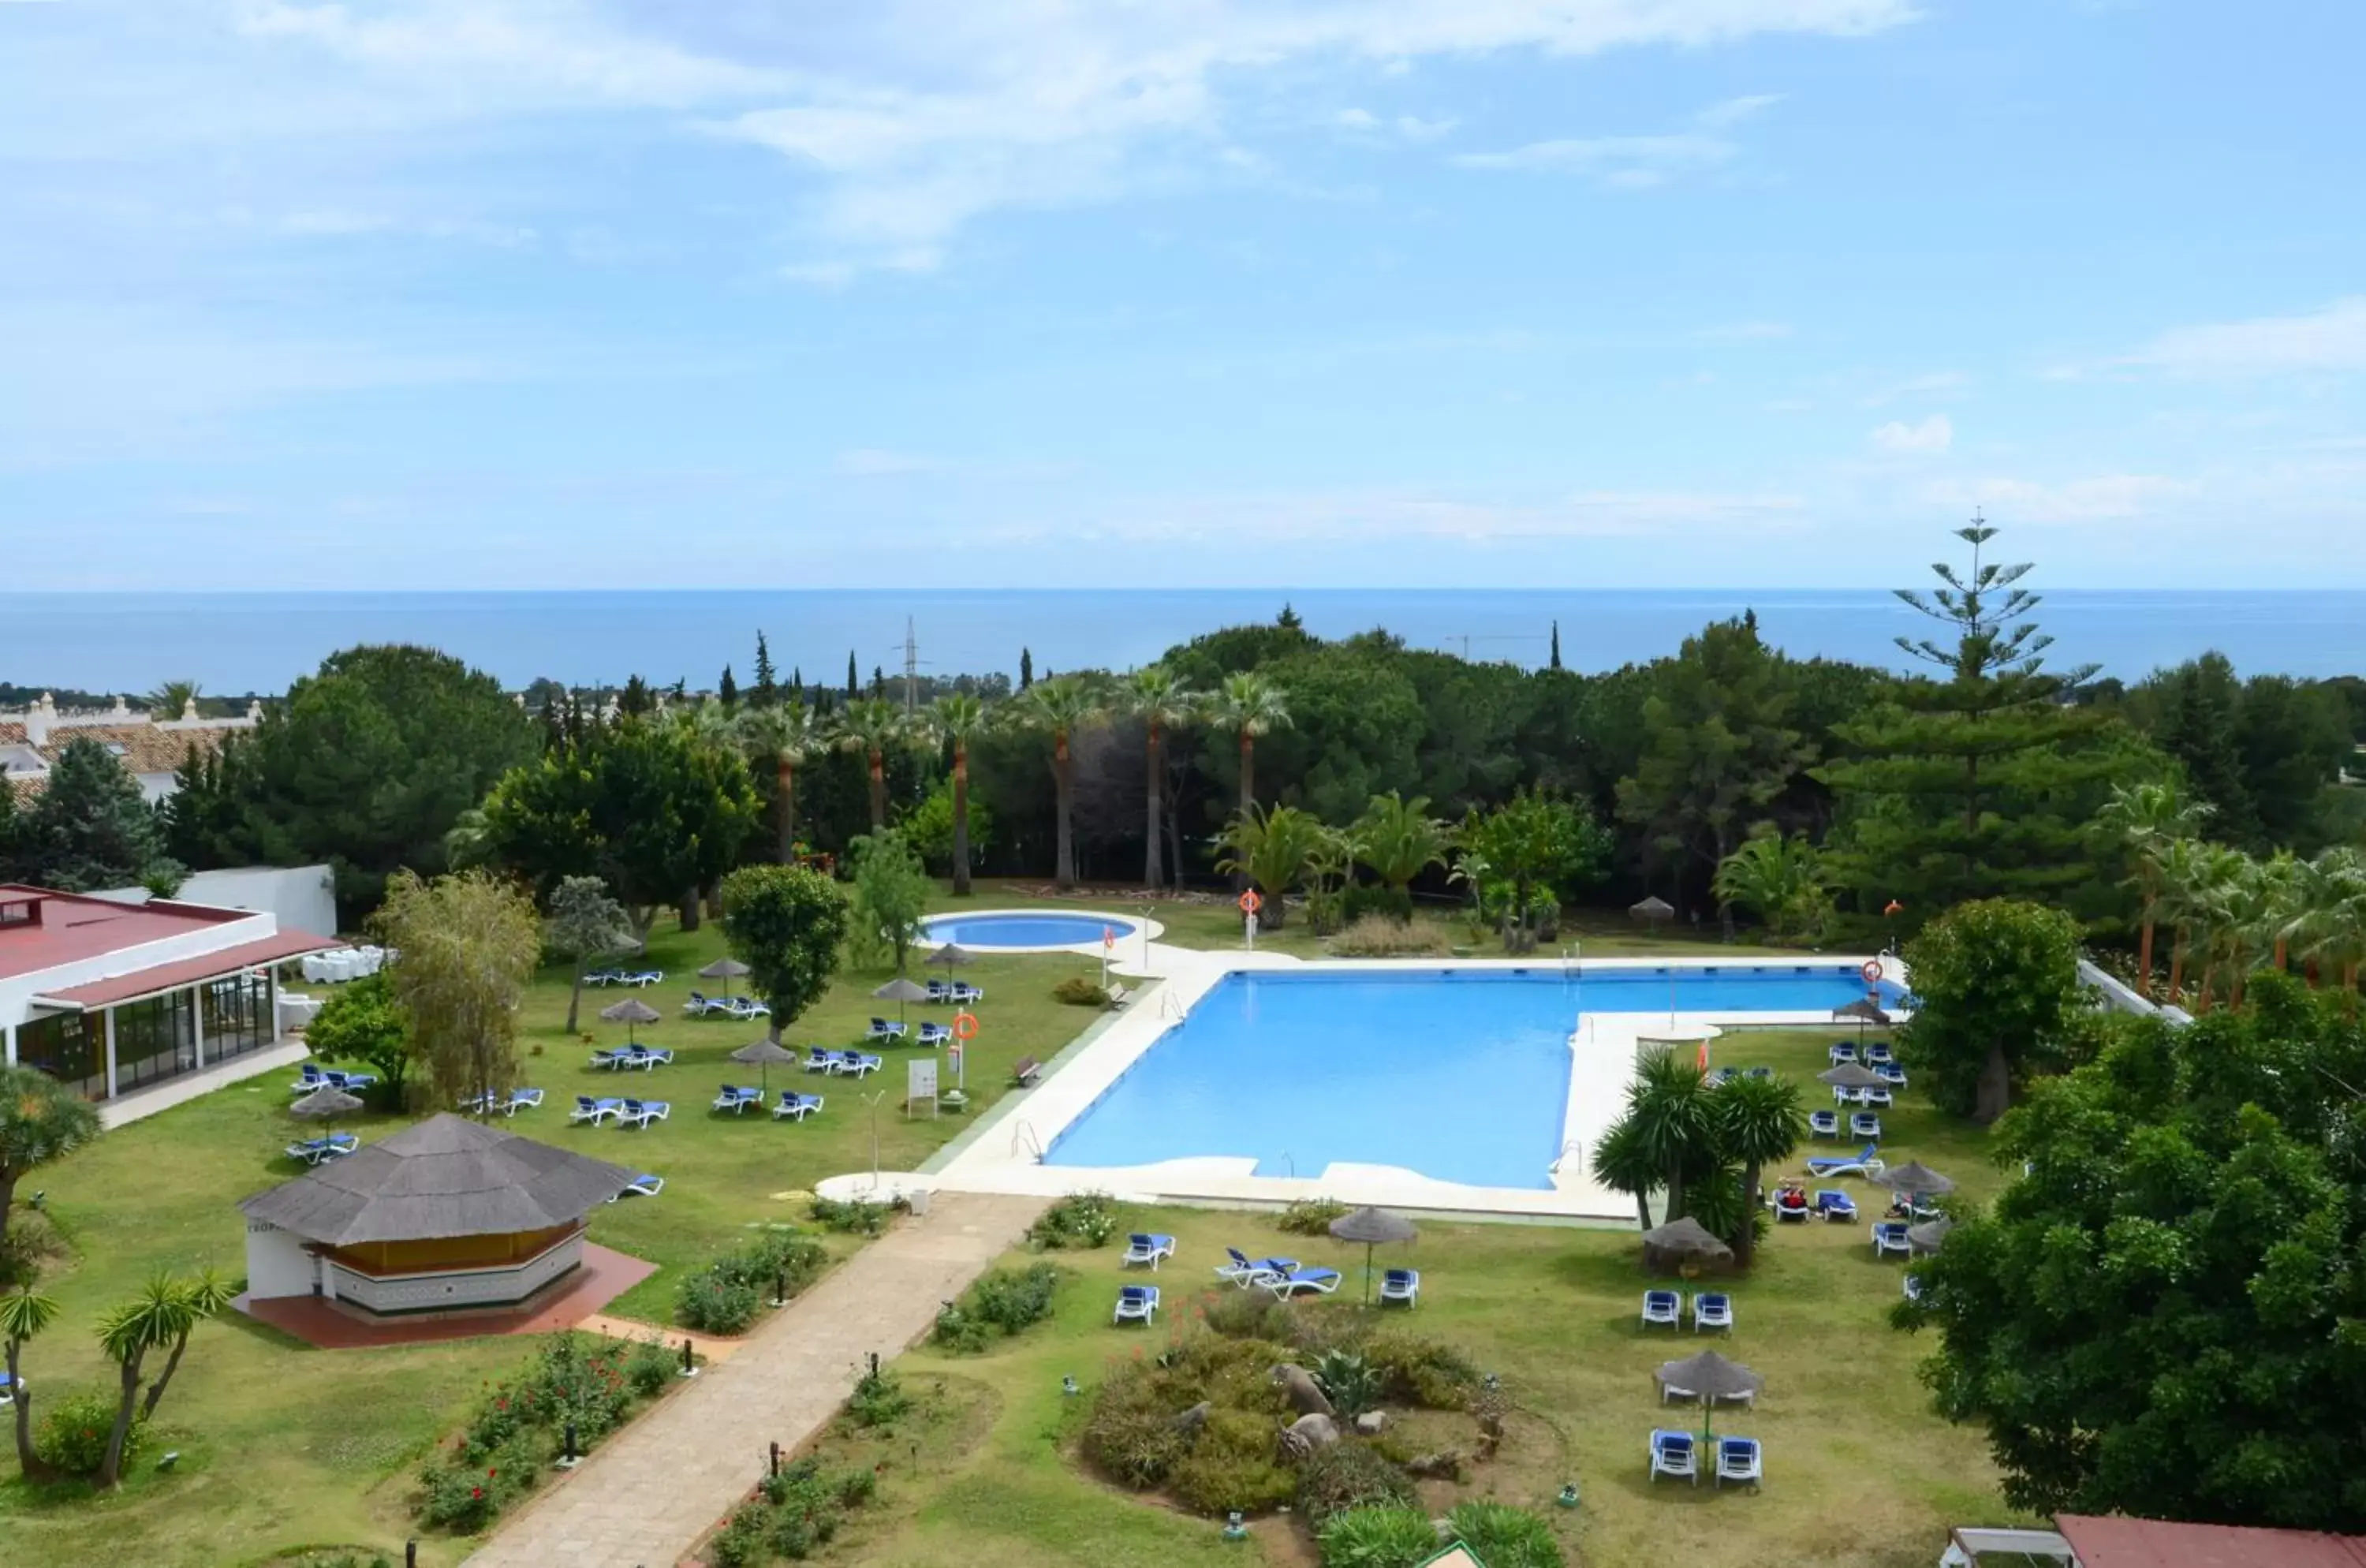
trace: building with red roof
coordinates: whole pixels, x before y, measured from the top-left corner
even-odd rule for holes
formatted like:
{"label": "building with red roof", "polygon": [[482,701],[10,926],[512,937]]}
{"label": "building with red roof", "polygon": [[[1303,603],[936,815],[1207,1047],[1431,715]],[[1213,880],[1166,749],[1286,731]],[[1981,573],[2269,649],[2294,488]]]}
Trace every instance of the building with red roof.
{"label": "building with red roof", "polygon": [[8,1064],[39,1066],[96,1100],[108,1100],[156,1083],[220,1065],[280,1043],[275,964],[335,944],[332,938],[284,928],[272,911],[226,908],[162,898],[134,903],[0,883],[0,1046]]}

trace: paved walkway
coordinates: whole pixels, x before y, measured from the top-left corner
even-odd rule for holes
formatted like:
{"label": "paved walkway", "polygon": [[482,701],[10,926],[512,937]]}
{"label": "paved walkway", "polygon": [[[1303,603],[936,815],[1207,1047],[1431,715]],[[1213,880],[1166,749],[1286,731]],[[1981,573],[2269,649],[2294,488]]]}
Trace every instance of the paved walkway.
{"label": "paved walkway", "polygon": [[749,1337],[738,1351],[598,1449],[576,1472],[555,1483],[468,1561],[471,1568],[670,1568],[754,1487],[770,1444],[800,1445],[828,1421],[850,1394],[870,1351],[892,1357],[928,1330],[942,1300],[954,1296],[1017,1241],[1043,1204],[1042,1198],[949,1194],[933,1197],[930,1213],[873,1242]]}

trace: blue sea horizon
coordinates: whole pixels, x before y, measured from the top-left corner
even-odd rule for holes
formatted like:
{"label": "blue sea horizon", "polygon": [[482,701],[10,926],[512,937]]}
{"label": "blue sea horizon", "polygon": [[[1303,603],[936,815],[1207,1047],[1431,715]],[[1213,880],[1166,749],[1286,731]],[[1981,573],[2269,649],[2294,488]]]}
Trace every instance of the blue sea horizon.
{"label": "blue sea horizon", "polygon": [[[1038,671],[1085,667],[1132,668],[1217,626],[1270,621],[1289,604],[1314,634],[1335,638],[1382,626],[1412,646],[1532,666],[1544,664],[1556,621],[1565,665],[1590,673],[1665,655],[1709,621],[1755,610],[1767,640],[1793,655],[1908,667],[1893,638],[1942,631],[1884,590],[1381,590],[1303,588],[1189,590],[973,590],[925,589],[377,592],[35,593],[13,598],[0,681],[96,692],[141,692],[166,679],[197,679],[212,694],[281,691],[334,649],[361,642],[408,641],[442,649],[515,686],[544,677],[581,685],[618,682],[637,672],[654,682],[713,686],[727,662],[746,683],[760,628],[782,673],[837,683],[851,650],[866,682],[874,668],[899,674],[908,618],[925,675],[1015,673],[1024,648]],[[2216,649],[2246,674],[2366,675],[2366,591],[2060,590],[2049,592],[2036,617],[2056,641],[2047,657],[2057,666],[2093,664],[2122,681]]]}

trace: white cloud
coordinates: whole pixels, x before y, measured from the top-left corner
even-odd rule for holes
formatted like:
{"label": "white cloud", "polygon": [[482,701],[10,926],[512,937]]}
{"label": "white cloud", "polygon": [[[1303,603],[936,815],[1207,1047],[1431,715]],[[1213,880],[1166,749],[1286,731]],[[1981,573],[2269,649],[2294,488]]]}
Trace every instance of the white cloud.
{"label": "white cloud", "polygon": [[1558,171],[1584,175],[1611,188],[1650,188],[1677,176],[1730,164],[1741,156],[1742,146],[1725,132],[1781,100],[1776,95],[1760,95],[1726,100],[1693,115],[1686,128],[1673,133],[1549,139],[1502,152],[1465,154],[1453,161],[1467,168]]}
{"label": "white cloud", "polygon": [[2302,314],[2182,327],[2163,333],[2143,350],[2116,363],[2193,377],[2228,376],[2241,377],[2291,373],[2344,373],[2366,370],[2366,295],[2341,298],[2325,308]]}
{"label": "white cloud", "polygon": [[1951,421],[1944,414],[1934,414],[1914,424],[1894,420],[1873,430],[1870,438],[1875,446],[1886,452],[1912,456],[1933,456],[1946,453],[1952,446],[1954,433]]}
{"label": "white cloud", "polygon": [[1358,141],[1379,141],[1396,140],[1410,143],[1430,142],[1450,133],[1459,122],[1452,117],[1426,118],[1412,115],[1401,115],[1387,119],[1361,107],[1350,107],[1335,112],[1331,123]]}
{"label": "white cloud", "polygon": [[[1771,35],[1863,36],[1914,20],[1913,0],[1203,0],[1183,6],[976,6],[970,0],[899,0],[791,14],[760,6],[682,6],[658,0],[425,0],[397,16],[365,15],[345,5],[242,0],[240,21],[251,36],[332,53],[448,114],[456,104],[480,115],[616,106],[704,110],[713,131],[777,151],[808,170],[814,189],[806,226],[827,253],[814,261],[864,268],[920,247],[941,251],[963,226],[988,211],[1114,199],[1149,180],[1172,180],[1224,141],[1228,88],[1249,78],[1349,63],[1383,69],[1427,58],[1521,51],[1571,57],[1646,46],[1703,48]],[[1724,160],[1720,133],[1773,101],[1752,96],[1706,110],[1692,136],[1613,139],[1601,152],[1574,154],[1611,184],[1651,184],[1673,168]],[[1450,118],[1374,115],[1369,131],[1416,143],[1446,134]]]}
{"label": "white cloud", "polygon": [[1785,339],[1793,335],[1795,329],[1787,322],[1757,321],[1703,328],[1694,334],[1700,339],[1715,342],[1743,342]]}
{"label": "white cloud", "polygon": [[941,460],[929,456],[881,448],[858,448],[840,453],[838,464],[840,473],[860,477],[886,477],[939,471],[945,467]]}

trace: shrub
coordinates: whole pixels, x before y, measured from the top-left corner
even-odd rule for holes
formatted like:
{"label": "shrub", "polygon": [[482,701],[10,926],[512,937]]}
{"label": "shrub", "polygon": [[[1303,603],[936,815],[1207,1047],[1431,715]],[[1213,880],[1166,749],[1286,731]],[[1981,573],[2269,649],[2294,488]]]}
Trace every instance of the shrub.
{"label": "shrub", "polygon": [[1490,1568],[1564,1568],[1566,1560],[1552,1529],[1543,1517],[1527,1510],[1492,1502],[1473,1501],[1456,1506],[1448,1516],[1451,1533]]}
{"label": "shrub", "polygon": [[1349,1212],[1349,1206],[1341,1201],[1327,1198],[1314,1198],[1291,1201],[1276,1221],[1276,1227],[1289,1234],[1319,1236],[1327,1235],[1330,1224]]}
{"label": "shrub", "polygon": [[473,1535],[488,1527],[505,1506],[533,1485],[540,1466],[528,1438],[521,1435],[489,1453],[470,1453],[463,1447],[446,1462],[431,1464],[421,1473],[422,1495],[417,1510],[419,1518],[430,1527]]}
{"label": "shrub", "polygon": [[1106,1193],[1089,1191],[1066,1196],[1054,1202],[1029,1229],[1030,1242],[1045,1248],[1094,1248],[1106,1245],[1117,1232],[1118,1223],[1112,1199]]}
{"label": "shrub", "polygon": [[1291,1500],[1297,1478],[1277,1461],[1279,1431],[1272,1418],[1237,1411],[1222,1410],[1212,1413],[1201,1426],[1186,1456],[1174,1465],[1168,1484],[1177,1500],[1195,1511],[1212,1516],[1237,1509],[1245,1513],[1268,1511]]}
{"label": "shrub", "polygon": [[901,1389],[900,1380],[892,1371],[875,1366],[859,1381],[847,1404],[848,1413],[857,1425],[869,1429],[890,1427],[910,1411],[914,1401]]}
{"label": "shrub", "polygon": [[[116,1394],[96,1391],[78,1391],[50,1401],[38,1427],[35,1446],[38,1456],[68,1475],[94,1475],[100,1468],[120,1402]],[[122,1469],[129,1473],[133,1459],[147,1441],[147,1423],[136,1414],[126,1439]]]}
{"label": "shrub", "polygon": [[1100,983],[1089,976],[1076,976],[1060,980],[1052,989],[1053,999],[1066,1005],[1098,1008],[1107,1007],[1109,1000],[1108,991]]}
{"label": "shrub", "polygon": [[1414,908],[1412,894],[1408,889],[1391,887],[1380,885],[1353,884],[1345,890],[1342,906],[1343,917],[1351,923],[1367,920],[1385,920],[1402,927],[1412,922]]}
{"label": "shrub", "polygon": [[947,1303],[938,1314],[932,1337],[937,1345],[957,1353],[980,1353],[986,1348],[989,1330],[998,1330],[1003,1337],[1015,1336],[1049,1314],[1061,1273],[1049,1263],[1038,1263],[1023,1270],[996,1269],[975,1280],[959,1303]]}
{"label": "shrub", "polygon": [[644,1397],[653,1397],[664,1388],[672,1377],[677,1364],[674,1355],[659,1341],[644,1341],[636,1348],[625,1366],[626,1380],[635,1393]]}
{"label": "shrub", "polygon": [[1373,1449],[1358,1440],[1345,1439],[1314,1451],[1300,1467],[1295,1500],[1296,1510],[1306,1517],[1311,1529],[1319,1529],[1333,1515],[1355,1508],[1408,1505],[1414,1498],[1412,1485],[1403,1472]]}
{"label": "shrub", "polygon": [[1427,1515],[1418,1508],[1397,1506],[1352,1508],[1335,1515],[1321,1527],[1318,1539],[1322,1568],[1415,1568],[1436,1553],[1440,1542]]}
{"label": "shrub", "polygon": [[1288,1306],[1265,1291],[1232,1289],[1211,1292],[1201,1303],[1201,1316],[1209,1330],[1230,1338],[1287,1341],[1292,1331],[1294,1314]]}
{"label": "shrub", "polygon": [[1370,958],[1444,954],[1449,946],[1443,933],[1431,927],[1403,921],[1385,914],[1374,914],[1355,919],[1329,942],[1332,953],[1339,956]]}
{"label": "shrub", "polygon": [[1375,1408],[1380,1398],[1380,1378],[1362,1355],[1341,1348],[1324,1351],[1310,1372],[1339,1417],[1351,1418]]}
{"label": "shrub", "polygon": [[1147,1490],[1162,1484],[1188,1451],[1188,1434],[1177,1426],[1174,1413],[1158,1407],[1116,1406],[1106,1396],[1098,1403],[1082,1438],[1082,1451],[1087,1461],[1111,1481],[1135,1490]]}
{"label": "shrub", "polygon": [[1391,1333],[1375,1336],[1365,1348],[1366,1358],[1380,1379],[1384,1397],[1433,1409],[1463,1409],[1481,1379],[1476,1368],[1460,1351],[1440,1341],[1412,1335]]}
{"label": "shrub", "polygon": [[747,1330],[760,1308],[761,1299],[754,1286],[731,1281],[708,1269],[685,1278],[679,1289],[676,1306],[677,1321],[696,1331],[720,1335],[738,1335]]}
{"label": "shrub", "polygon": [[888,1204],[862,1201],[841,1201],[816,1196],[811,1204],[811,1219],[826,1230],[839,1234],[854,1234],[874,1237],[884,1233],[891,1210]]}
{"label": "shrub", "polygon": [[709,1541],[704,1557],[710,1568],[753,1568],[763,1562],[769,1553],[767,1529],[772,1520],[768,1510],[751,1504],[735,1512],[726,1528]]}

